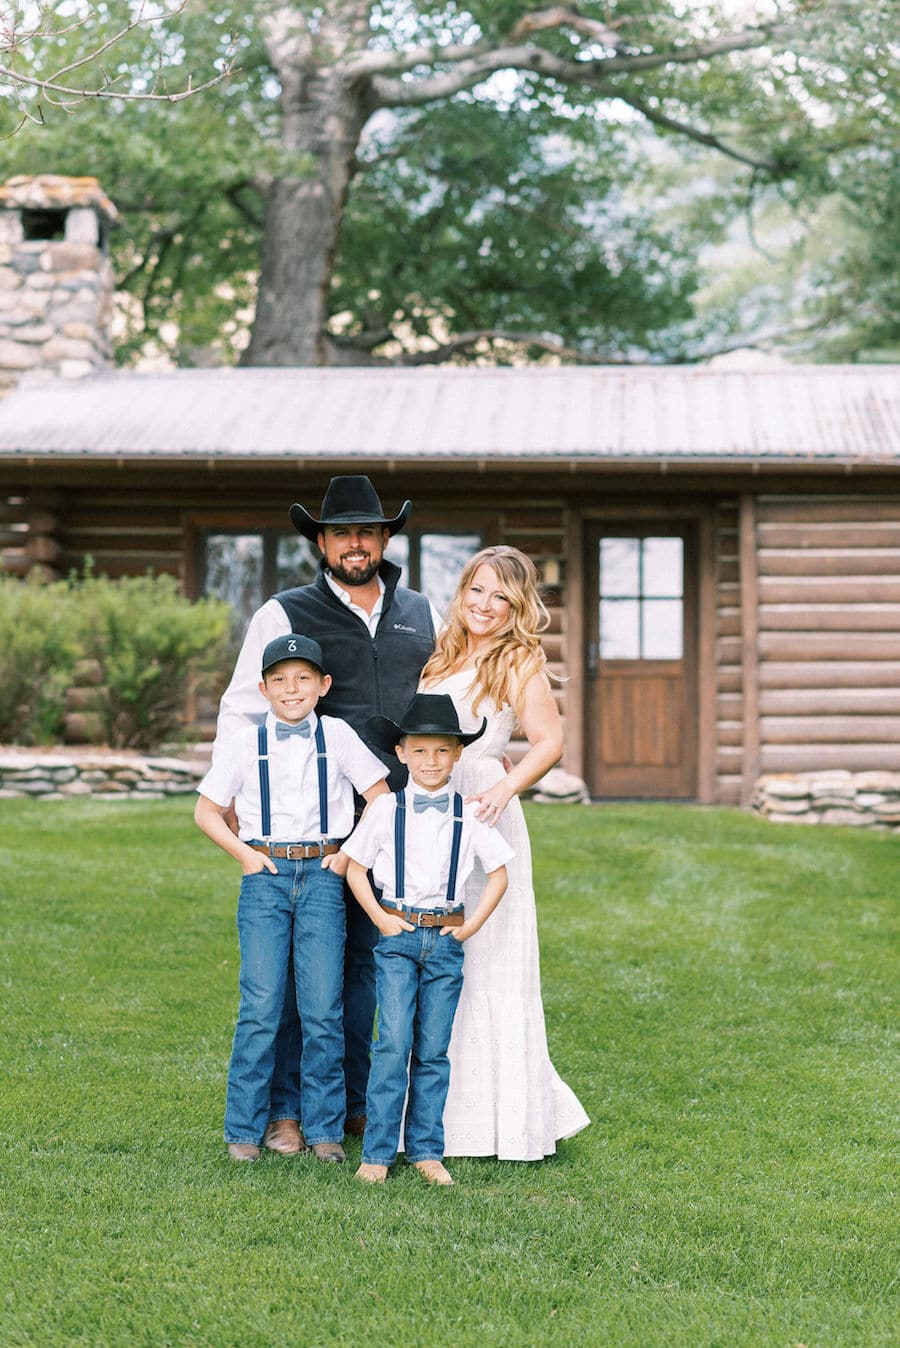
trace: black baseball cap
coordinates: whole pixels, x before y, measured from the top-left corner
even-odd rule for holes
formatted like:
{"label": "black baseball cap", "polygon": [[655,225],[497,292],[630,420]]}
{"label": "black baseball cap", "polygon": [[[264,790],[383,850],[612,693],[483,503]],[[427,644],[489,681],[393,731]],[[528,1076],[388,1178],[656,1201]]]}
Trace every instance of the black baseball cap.
{"label": "black baseball cap", "polygon": [[271,667],[280,662],[293,659],[302,660],[314,666],[322,673],[326,673],[321,647],[314,639],[298,634],[292,633],[274,639],[267,644],[263,652],[261,674],[264,675]]}

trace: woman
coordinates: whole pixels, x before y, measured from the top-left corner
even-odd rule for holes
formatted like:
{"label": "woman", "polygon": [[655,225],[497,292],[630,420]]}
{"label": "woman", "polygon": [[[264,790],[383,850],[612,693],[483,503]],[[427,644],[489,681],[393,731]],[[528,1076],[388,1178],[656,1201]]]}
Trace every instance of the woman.
{"label": "woman", "polygon": [[[537,1160],[556,1151],[556,1142],[577,1132],[590,1122],[573,1092],[560,1079],[549,1059],[541,998],[537,929],[529,839],[519,796],[559,760],[562,750],[562,728],[538,635],[550,620],[538,593],[538,577],[532,561],[513,547],[484,548],[465,566],[434,654],[423,669],[422,688],[452,696],[464,731],[476,728],[487,715],[487,732],[465,750],[453,776],[465,796],[480,800],[478,815],[498,827],[517,855],[508,865],[509,888],[491,920],[465,945],[465,978],[450,1047],[451,1081],[444,1119],[447,1156],[491,1156],[511,1160]],[[522,760],[507,773],[501,760],[517,720],[530,745]],[[466,893],[479,894],[485,878],[474,875]]]}

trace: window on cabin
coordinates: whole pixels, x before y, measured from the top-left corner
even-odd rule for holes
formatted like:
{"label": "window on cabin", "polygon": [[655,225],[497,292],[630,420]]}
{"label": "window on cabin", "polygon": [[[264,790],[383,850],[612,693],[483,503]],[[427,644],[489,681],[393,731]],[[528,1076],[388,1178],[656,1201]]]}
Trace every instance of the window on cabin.
{"label": "window on cabin", "polygon": [[[317,547],[299,534],[272,529],[253,530],[205,530],[200,537],[200,572],[202,593],[226,600],[235,612],[235,636],[241,635],[253,612],[273,594],[293,586],[311,583],[317,573],[319,556]],[[465,562],[483,545],[481,533],[442,533],[434,531],[407,530],[392,537],[385,556],[401,568],[401,584],[423,591],[441,614],[446,612]]]}
{"label": "window on cabin", "polygon": [[408,529],[392,537],[385,555],[401,567],[402,575],[401,583],[424,593],[440,614],[446,615],[460,575],[466,563],[484,545],[481,533],[442,533],[412,529]]}

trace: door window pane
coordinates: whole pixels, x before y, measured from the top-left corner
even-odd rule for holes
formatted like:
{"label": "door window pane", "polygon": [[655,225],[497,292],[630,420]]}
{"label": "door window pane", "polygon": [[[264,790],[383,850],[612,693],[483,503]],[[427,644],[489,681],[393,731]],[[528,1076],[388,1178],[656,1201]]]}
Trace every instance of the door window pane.
{"label": "door window pane", "polygon": [[602,599],[600,605],[600,659],[636,659],[640,657],[640,602],[636,599]]}
{"label": "door window pane", "polygon": [[446,616],[461,573],[468,560],[478,551],[481,545],[480,535],[422,534],[420,545],[420,587],[422,591],[441,614]]}
{"label": "door window pane", "polygon": [[603,597],[617,596],[637,598],[640,593],[640,552],[641,540],[635,539],[611,537],[600,540],[600,592]]}
{"label": "door window pane", "polygon": [[642,658],[652,660],[680,660],[683,653],[683,608],[681,599],[664,600],[651,599],[642,601]]}
{"label": "door window pane", "polygon": [[599,615],[599,657],[604,660],[677,660],[683,658],[683,629],[684,543],[681,537],[640,537],[630,538],[610,536],[600,540],[599,551],[600,610]]}
{"label": "door window pane", "polygon": [[654,597],[681,597],[683,590],[683,541],[680,537],[664,538],[642,539],[642,595]]}

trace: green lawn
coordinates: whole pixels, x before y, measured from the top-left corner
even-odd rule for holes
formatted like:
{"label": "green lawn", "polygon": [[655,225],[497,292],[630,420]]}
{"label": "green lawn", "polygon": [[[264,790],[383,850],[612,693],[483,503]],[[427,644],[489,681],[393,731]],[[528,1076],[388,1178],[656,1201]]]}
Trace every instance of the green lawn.
{"label": "green lawn", "polygon": [[549,1040],[556,1065],[585,1102],[594,1124],[543,1164],[454,1161],[455,1188],[431,1191],[403,1170],[382,1189],[353,1181],[358,1142],[346,1167],[268,1156],[254,1167],[229,1164],[220,1138],[224,1083],[236,1000],[235,867],[192,827],[189,800],[139,803],[3,801],[0,855],[2,1026],[0,1272],[0,1345],[236,1345],[629,1345],[866,1345],[897,1343],[896,1084],[892,1055],[900,837],[839,830],[777,827],[735,813],[672,806],[532,807]]}

